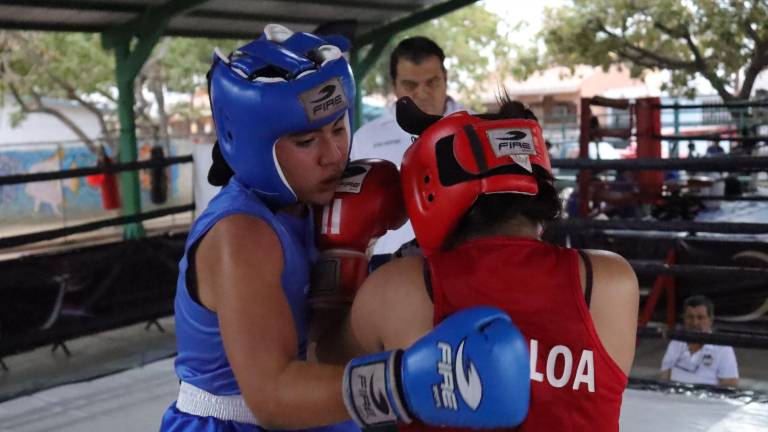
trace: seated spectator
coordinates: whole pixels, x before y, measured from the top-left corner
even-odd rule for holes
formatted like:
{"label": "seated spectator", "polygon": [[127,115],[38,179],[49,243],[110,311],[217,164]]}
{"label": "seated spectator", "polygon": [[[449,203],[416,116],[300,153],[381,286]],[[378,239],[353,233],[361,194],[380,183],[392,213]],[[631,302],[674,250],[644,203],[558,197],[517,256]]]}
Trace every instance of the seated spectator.
{"label": "seated spectator", "polygon": [[[738,385],[738,368],[734,350],[731,346],[693,343],[671,340],[662,361],[661,374],[661,379],[693,384],[707,384],[733,387]],[[691,296],[684,301],[684,330],[711,334],[714,315],[714,306],[710,299],[704,296]]]}
{"label": "seated spectator", "polygon": [[687,145],[688,153],[688,157],[690,158],[694,158],[699,157],[698,153],[697,153],[695,144],[693,141],[689,141]]}
{"label": "seated spectator", "polygon": [[708,157],[717,156],[723,155],[726,152],[720,144],[718,139],[712,142],[712,143],[706,150],[706,154]]}
{"label": "seated spectator", "polygon": [[628,219],[640,217],[639,193],[638,184],[633,173],[628,171],[617,170],[615,180],[611,181],[595,181],[592,186],[593,200],[593,208],[597,208],[609,218],[615,218]]}

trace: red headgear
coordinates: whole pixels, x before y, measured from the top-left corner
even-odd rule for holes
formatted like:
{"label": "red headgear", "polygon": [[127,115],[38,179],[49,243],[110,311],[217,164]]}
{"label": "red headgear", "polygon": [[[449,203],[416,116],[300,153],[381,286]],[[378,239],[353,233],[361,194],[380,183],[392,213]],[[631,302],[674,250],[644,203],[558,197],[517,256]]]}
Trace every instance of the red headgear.
{"label": "red headgear", "polygon": [[401,178],[406,206],[417,240],[426,256],[441,249],[446,237],[455,229],[458,222],[481,194],[501,193],[538,194],[538,187],[532,168],[535,164],[551,173],[551,164],[538,121],[526,119],[511,119],[489,120],[461,111],[442,118],[422,113],[410,99],[403,98],[398,101],[397,119],[402,128],[411,133],[420,135],[405,153],[401,168]]}

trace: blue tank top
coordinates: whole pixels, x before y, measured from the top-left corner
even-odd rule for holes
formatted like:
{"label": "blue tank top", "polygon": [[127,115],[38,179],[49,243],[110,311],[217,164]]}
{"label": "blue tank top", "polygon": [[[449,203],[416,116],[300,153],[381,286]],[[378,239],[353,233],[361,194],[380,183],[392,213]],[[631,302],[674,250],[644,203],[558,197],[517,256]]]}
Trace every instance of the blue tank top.
{"label": "blue tank top", "polygon": [[[316,257],[311,216],[301,218],[279,212],[274,214],[255,194],[250,192],[240,183],[233,178],[210,202],[193,224],[186,242],[184,255],[181,260],[175,300],[175,322],[178,353],[175,363],[176,375],[182,380],[210,393],[218,395],[231,395],[241,393],[225,354],[217,314],[199,304],[190,296],[186,281],[190,249],[219,221],[227,216],[235,214],[247,214],[265,221],[276,233],[282,246],[284,269],[281,275],[281,282],[290,307],[298,339],[298,360],[306,359],[306,346],[309,318],[307,311],[306,296],[309,285],[310,264]],[[262,430],[256,426],[223,422],[210,418],[199,418],[203,422],[196,426],[205,430]],[[173,405],[165,415],[162,430],[177,429],[182,423],[191,425],[189,415],[178,412]],[[332,427],[322,427],[314,430],[359,430],[351,421]]]}

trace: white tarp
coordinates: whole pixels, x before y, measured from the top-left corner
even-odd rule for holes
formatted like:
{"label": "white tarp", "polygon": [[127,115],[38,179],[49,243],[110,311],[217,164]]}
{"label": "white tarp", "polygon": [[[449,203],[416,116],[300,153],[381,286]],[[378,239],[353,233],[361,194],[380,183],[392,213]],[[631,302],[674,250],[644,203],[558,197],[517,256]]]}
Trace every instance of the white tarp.
{"label": "white tarp", "polygon": [[[1,403],[0,408],[0,431],[29,432],[77,432],[88,431],[133,432],[157,430],[163,412],[175,398],[178,382],[173,371],[173,359],[166,359],[135,369],[87,382],[65,385]],[[747,403],[734,399],[696,395],[674,394],[629,389],[625,393],[620,423],[622,432],[668,431],[683,432],[705,431],[710,432],[736,431],[740,432],[765,431],[768,424],[768,403]]]}

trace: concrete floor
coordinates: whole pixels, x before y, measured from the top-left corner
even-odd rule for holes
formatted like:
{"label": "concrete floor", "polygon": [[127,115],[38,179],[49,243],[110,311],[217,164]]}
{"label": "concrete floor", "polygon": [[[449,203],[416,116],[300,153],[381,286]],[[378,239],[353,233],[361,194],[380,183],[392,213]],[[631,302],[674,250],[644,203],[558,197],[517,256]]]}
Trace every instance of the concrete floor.
{"label": "concrete floor", "polygon": [[[71,382],[78,382],[145,365],[175,355],[175,330],[173,316],[158,320],[165,331],[160,333],[155,325],[146,330],[144,323],[77,339],[66,342],[72,356],[67,356],[60,348],[53,352],[49,346],[3,359],[10,370],[0,372],[0,402],[44,389]],[[768,350],[744,349],[736,348],[741,378],[740,388],[768,392]],[[667,343],[659,339],[643,339],[638,346],[631,376],[641,378],[656,378]]]}
{"label": "concrete floor", "polygon": [[[13,397],[0,403],[0,432],[75,432],[108,430],[112,432],[135,432],[157,430],[164,411],[174,399],[178,388],[178,382],[173,372],[173,356],[175,348],[172,317],[160,321],[167,332],[161,333],[154,328],[146,331],[141,324],[68,342],[72,355],[68,358],[60,349],[52,354],[49,347],[4,359],[11,370],[0,374],[1,399]],[[721,397],[628,389],[624,394],[620,423],[621,432],[669,431],[680,432],[763,432],[768,421],[768,404]],[[767,353],[750,350],[737,350],[745,385],[765,386],[768,373]],[[635,368],[632,375],[640,377],[655,375],[665,347],[663,340],[642,341],[638,348]],[[30,394],[31,389],[56,386]]]}
{"label": "concrete floor", "polygon": [[[178,386],[173,373],[173,359],[169,358],[144,366],[91,381],[61,386],[5,402],[0,404],[0,432],[80,432],[85,431],[140,432],[157,430],[164,411],[175,396]],[[667,431],[672,432],[763,432],[768,421],[768,404],[707,396],[691,395],[627,389],[624,394],[620,420],[620,431],[625,432]]]}
{"label": "concrete floor", "polygon": [[83,381],[129,369],[139,367],[176,354],[174,317],[167,317],[158,320],[163,332],[154,325],[145,330],[146,324],[139,324],[67,341],[66,345],[71,354],[69,357],[61,348],[52,351],[50,345],[2,359],[8,368],[7,372],[0,370],[0,402],[48,388],[68,383]]}

